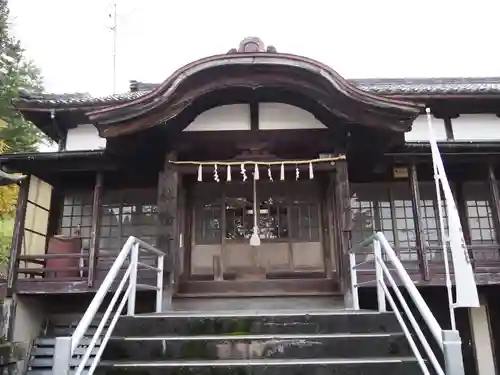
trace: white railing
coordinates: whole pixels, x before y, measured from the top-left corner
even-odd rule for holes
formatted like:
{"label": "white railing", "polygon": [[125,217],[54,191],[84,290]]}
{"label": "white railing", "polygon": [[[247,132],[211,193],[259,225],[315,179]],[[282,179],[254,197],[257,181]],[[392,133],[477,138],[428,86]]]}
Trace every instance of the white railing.
{"label": "white railing", "polygon": [[[71,337],[56,337],[53,371],[53,375],[67,375],[71,367],[77,367],[73,375],[81,375],[84,369],[90,366],[86,375],[93,375],[115,326],[127,303],[127,315],[131,316],[135,315],[136,295],[137,290],[156,290],[156,312],[162,312],[163,290],[163,267],[165,254],[161,251],[141,240],[134,237],[129,237],[107,274]],[[116,289],[83,356],[78,359],[78,363],[71,363],[76,349],[80,344],[103,302],[113,285],[117,280],[121,270],[128,258],[129,264]],[[137,283],[139,269],[144,269],[156,272],[156,286]],[[157,265],[153,266],[140,261],[143,254],[156,256]],[[94,348],[100,339],[100,347],[89,365],[88,362]],[[118,308],[114,309],[119,299]],[[108,320],[112,316],[111,320],[108,326]]]}
{"label": "white railing", "polygon": [[[437,375],[464,375],[463,360],[462,356],[460,335],[456,329],[448,330],[443,330],[434,316],[391,246],[382,232],[378,232],[358,245],[350,252],[349,257],[351,276],[351,290],[353,301],[353,308],[359,311],[360,307],[358,288],[363,286],[376,283],[378,309],[381,313],[386,311],[386,302],[388,302],[397,319],[422,370],[423,374],[427,375],[431,374],[427,362],[429,362]],[[428,327],[442,353],[434,353],[418,322],[403,295],[393,274],[396,274],[400,284],[404,287],[422,319]],[[375,281],[358,283],[358,270],[360,266],[374,260],[375,265]],[[373,259],[356,263],[356,251],[373,245]],[[418,347],[413,334],[405,321],[409,321],[411,327],[425,353],[423,354]],[[444,357],[444,369],[437,357]],[[404,316],[399,309],[397,303],[403,308]]]}
{"label": "white railing", "polygon": [[[439,225],[441,233],[446,284],[448,296],[450,318],[452,330],[456,330],[456,326],[454,308],[459,307],[466,307],[470,308],[479,307],[479,300],[474,272],[465,242],[459,214],[447,176],[434,132],[432,121],[431,111],[428,107],[426,110],[429,134],[428,134],[432,157],[434,176],[439,218]],[[453,301],[452,285],[450,269],[448,259],[448,249],[450,249],[454,272],[455,286],[455,301]],[[446,209],[448,224],[447,234],[445,229],[443,208]],[[444,200],[442,196],[441,191],[443,192]]]}

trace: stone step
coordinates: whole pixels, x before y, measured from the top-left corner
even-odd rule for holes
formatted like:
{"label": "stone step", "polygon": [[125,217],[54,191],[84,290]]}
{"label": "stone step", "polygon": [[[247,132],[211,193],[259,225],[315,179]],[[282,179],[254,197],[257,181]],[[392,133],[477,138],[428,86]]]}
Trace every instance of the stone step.
{"label": "stone step", "polygon": [[367,374],[374,375],[421,375],[421,370],[415,359],[410,357],[390,357],[392,358],[330,359],[276,359],[254,360],[198,361],[157,361],[129,362],[117,363],[102,361],[97,372],[104,375],[117,375],[125,373],[129,375],[241,375],[253,374],[258,375],[328,375],[332,374],[359,375]]}
{"label": "stone step", "polygon": [[243,359],[288,358],[304,359],[323,358],[345,358],[405,356],[412,356],[411,350],[403,334],[337,334],[309,335],[291,334],[287,335],[199,336],[145,337],[123,338],[114,338],[108,342],[102,359],[111,360],[144,361],[175,360],[220,360]]}
{"label": "stone step", "polygon": [[266,312],[262,313],[256,312],[227,313],[217,312],[203,312],[191,314],[174,313],[164,314],[137,315],[133,317],[120,317],[112,336],[123,337],[170,336],[221,335],[278,334],[317,334],[340,333],[390,333],[402,332],[393,313],[381,313],[370,311],[339,310],[326,312],[309,312],[305,314],[294,312]]}

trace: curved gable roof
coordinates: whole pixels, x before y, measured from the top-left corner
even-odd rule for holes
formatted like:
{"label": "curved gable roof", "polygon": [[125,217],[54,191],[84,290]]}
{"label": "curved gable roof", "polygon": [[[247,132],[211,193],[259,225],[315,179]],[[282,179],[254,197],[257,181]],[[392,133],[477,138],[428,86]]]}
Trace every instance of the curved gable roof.
{"label": "curved gable roof", "polygon": [[188,64],[175,72],[160,85],[152,90],[128,101],[92,110],[87,113],[91,121],[97,124],[102,136],[111,137],[133,133],[172,120],[198,99],[214,92],[231,88],[264,89],[268,90],[279,89],[302,94],[310,97],[333,114],[350,122],[400,131],[408,130],[415,117],[420,113],[422,106],[412,102],[386,97],[363,90],[343,78],[331,68],[319,62],[305,57],[279,53],[271,46],[265,52],[261,41],[256,38],[247,38],[240,45],[239,50],[232,50],[227,54],[207,57]]}

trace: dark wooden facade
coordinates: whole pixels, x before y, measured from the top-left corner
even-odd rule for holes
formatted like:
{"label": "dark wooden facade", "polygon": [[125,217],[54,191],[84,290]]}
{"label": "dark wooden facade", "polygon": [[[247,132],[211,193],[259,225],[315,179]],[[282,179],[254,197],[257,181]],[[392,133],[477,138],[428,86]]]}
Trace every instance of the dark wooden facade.
{"label": "dark wooden facade", "polygon": [[[9,289],[19,293],[70,293],[95,291],[127,237],[133,235],[155,245],[166,253],[167,286],[175,293],[187,295],[253,294],[262,295],[346,293],[349,284],[348,253],[352,246],[375,231],[382,231],[393,245],[411,276],[420,285],[444,285],[444,269],[431,155],[427,144],[404,143],[404,133],[427,104],[445,120],[455,116],[457,110],[490,112],[500,101],[500,97],[488,96],[481,100],[463,95],[457,98],[398,95],[381,95],[361,89],[322,64],[300,57],[261,50],[253,51],[246,43],[233,53],[200,60],[184,67],[150,92],[130,97],[76,104],[29,99],[15,105],[48,134],[57,134],[52,127],[68,129],[78,124],[92,122],[107,141],[106,150],[82,152],[61,151],[57,153],[0,156],[0,162],[7,168],[37,177],[53,187],[45,239],[57,234],[71,235],[78,231],[82,239],[82,253],[63,256],[79,259],[78,266],[63,271],[73,272],[70,277],[50,277],[60,270],[47,267],[47,260],[61,256],[46,253],[46,246],[28,254],[23,247],[26,242],[25,218],[29,199],[29,182],[22,182],[9,273]],[[246,243],[249,228],[237,234],[235,220],[241,226],[252,207],[239,206],[228,214],[229,199],[239,199],[250,190],[251,178],[240,190],[235,181],[215,183],[208,169],[201,182],[196,181],[197,166],[174,165],[171,161],[299,160],[316,158],[321,154],[344,155],[345,159],[318,165],[309,189],[298,198],[293,192],[306,176],[295,182],[294,167],[287,171],[286,181],[270,190],[273,202],[263,201],[258,213],[273,220],[272,237],[264,238],[264,251],[283,256],[274,264],[267,258],[267,268],[259,280],[238,280],[237,266],[228,267],[228,253],[247,254],[231,244]],[[495,155],[500,154],[500,144],[471,145],[449,142],[441,145],[445,163],[460,212],[466,240],[479,284],[500,283],[500,196],[497,177],[500,171]],[[237,103],[249,103],[251,128],[247,131],[182,132],[196,116],[210,108]],[[258,104],[277,102],[298,106],[312,114],[325,125],[325,129],[258,130]],[[322,264],[306,267],[293,257],[301,252],[312,254],[318,247]],[[196,247],[216,254],[210,264],[196,268],[193,256]],[[373,280],[373,264],[367,263],[360,273],[361,281]],[[205,225],[212,231],[208,235],[196,232]],[[368,251],[357,256],[362,260],[371,259]],[[304,237],[298,232],[307,227],[309,233]],[[395,176],[395,169],[403,170],[403,175]],[[264,183],[259,181],[258,189],[265,191]],[[203,223],[203,215],[212,215]],[[207,202],[211,190],[216,191]],[[54,121],[47,121],[50,112]]]}

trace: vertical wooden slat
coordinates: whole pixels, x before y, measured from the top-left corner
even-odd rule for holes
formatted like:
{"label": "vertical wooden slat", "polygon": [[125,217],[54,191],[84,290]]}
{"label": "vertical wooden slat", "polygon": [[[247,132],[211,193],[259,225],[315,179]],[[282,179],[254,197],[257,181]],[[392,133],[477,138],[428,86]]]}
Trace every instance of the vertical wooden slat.
{"label": "vertical wooden slat", "polygon": [[57,234],[60,227],[61,221],[62,212],[64,205],[64,191],[59,181],[53,185],[51,201],[50,205],[47,231],[46,240],[46,251],[47,251],[50,238]]}
{"label": "vertical wooden slat", "polygon": [[466,199],[464,192],[463,185],[463,181],[461,181],[456,184],[456,193],[457,207],[464,237],[464,239],[467,245],[469,256],[472,262],[472,266],[475,270],[474,254],[473,250],[470,245],[471,244],[470,227],[468,217]]}
{"label": "vertical wooden slat", "polygon": [[98,252],[100,235],[99,231],[100,227],[100,217],[103,183],[103,172],[97,172],[96,175],[93,193],[91,225],[91,235],[89,247],[88,264],[88,285],[90,288],[93,284],[96,272],[98,257]]}
{"label": "vertical wooden slat", "polygon": [[491,196],[491,203],[493,216],[497,239],[498,240],[500,233],[500,191],[498,185],[494,168],[494,166],[490,164],[488,167],[488,178],[489,188]]}
{"label": "vertical wooden slat", "polygon": [[340,263],[339,268],[341,271],[340,275],[343,292],[347,295],[349,293],[350,279],[350,274],[348,258],[350,244],[351,222],[351,212],[350,191],[348,174],[347,161],[345,160],[340,160],[336,162],[336,187],[335,185],[338,218],[339,222],[339,239],[338,243],[340,247],[340,258],[339,256]]}
{"label": "vertical wooden slat", "polygon": [[396,211],[394,201],[394,196],[392,183],[387,186],[388,191],[389,201],[389,205],[391,214],[392,230],[395,250],[398,257],[400,258],[401,248],[401,247],[398,234],[398,225],[396,215]]}
{"label": "vertical wooden slat", "polygon": [[421,273],[424,280],[429,280],[429,266],[427,256],[426,242],[423,230],[423,221],[420,206],[420,192],[418,184],[417,168],[415,163],[411,163],[410,168],[410,179],[409,179],[412,198],[412,208],[414,220],[414,224],[416,235],[417,254]]}
{"label": "vertical wooden slat", "polygon": [[331,278],[334,274],[337,275],[339,274],[338,265],[338,257],[336,251],[337,236],[335,235],[338,233],[337,228],[337,220],[334,219],[336,215],[334,210],[335,206],[334,191],[335,182],[334,175],[335,174],[329,173],[328,185],[327,189],[326,208],[326,224],[327,222],[325,233],[327,234],[328,244],[327,248],[329,255],[328,257],[329,261],[329,269],[327,269],[327,277]]}
{"label": "vertical wooden slat", "polygon": [[[170,280],[175,280],[179,274],[179,270],[173,269],[177,263],[176,245],[178,240],[177,212],[178,206],[178,183],[179,179],[177,170],[172,165],[169,161],[173,161],[177,159],[177,155],[174,151],[166,154],[164,169],[159,173],[158,192],[158,240],[157,244],[159,249],[165,253],[165,262],[164,266],[165,272],[165,277],[173,278]],[[166,289],[170,288],[169,282],[164,283]],[[167,295],[174,290],[168,290]]]}
{"label": "vertical wooden slat", "polygon": [[7,292],[8,296],[12,296],[14,285],[18,276],[18,270],[19,264],[18,259],[22,252],[22,248],[24,236],[24,229],[28,199],[29,187],[31,176],[27,176],[20,184],[15,218],[13,235],[12,239],[8,270],[7,285]]}

